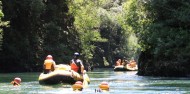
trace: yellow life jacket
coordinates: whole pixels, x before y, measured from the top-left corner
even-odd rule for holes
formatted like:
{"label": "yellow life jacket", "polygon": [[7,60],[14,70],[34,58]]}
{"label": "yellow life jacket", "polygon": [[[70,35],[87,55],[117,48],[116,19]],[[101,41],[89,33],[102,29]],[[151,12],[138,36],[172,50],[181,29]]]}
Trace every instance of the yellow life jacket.
{"label": "yellow life jacket", "polygon": [[44,63],[44,67],[45,65],[44,69],[51,70],[53,65],[53,61],[51,60],[45,60]]}

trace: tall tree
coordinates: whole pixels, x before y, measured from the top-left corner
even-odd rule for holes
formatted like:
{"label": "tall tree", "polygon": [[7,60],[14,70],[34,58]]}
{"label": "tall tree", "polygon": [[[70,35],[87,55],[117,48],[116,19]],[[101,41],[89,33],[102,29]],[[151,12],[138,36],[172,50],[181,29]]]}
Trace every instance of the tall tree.
{"label": "tall tree", "polygon": [[39,53],[38,55],[37,50],[41,48],[39,46],[41,41],[38,39],[40,35],[41,25],[40,14],[43,10],[44,3],[43,5],[42,1],[36,0],[14,0],[16,1],[8,0],[2,0],[3,6],[3,11],[5,14],[5,20],[9,20],[10,22],[10,27],[8,28],[4,28],[3,43],[3,51],[2,66],[1,71],[30,71],[34,70],[37,63],[36,58],[39,58]]}
{"label": "tall tree", "polygon": [[75,49],[79,48],[80,43],[79,42],[78,35],[74,28],[73,27],[74,17],[67,12],[69,12],[68,1],[66,0],[46,0],[45,5],[46,7],[44,12],[42,15],[42,19],[44,20],[43,24],[44,32],[43,37],[44,41],[43,42],[43,46],[45,54],[52,54],[57,62],[57,64],[60,63],[68,63],[75,50]]}
{"label": "tall tree", "polygon": [[4,13],[2,11],[2,2],[0,0],[0,53],[2,50],[2,43],[3,33],[2,28],[8,26],[9,22],[10,21],[4,21],[2,20],[4,16]]}
{"label": "tall tree", "polygon": [[73,41],[72,39],[75,39],[75,35],[73,35],[75,31],[72,27],[72,24],[74,20],[72,16],[68,14],[68,8],[66,0],[60,0],[56,1],[52,0],[13,0],[15,1],[9,0],[2,0],[3,6],[3,11],[5,14],[5,20],[10,20],[10,27],[4,28],[3,43],[3,57],[1,57],[1,72],[12,71],[16,72],[27,71],[37,71],[42,70],[43,61],[46,55],[51,54],[57,58],[54,58],[57,64],[62,63],[67,63],[71,57],[71,53],[74,48],[72,46],[77,44],[72,45]]}

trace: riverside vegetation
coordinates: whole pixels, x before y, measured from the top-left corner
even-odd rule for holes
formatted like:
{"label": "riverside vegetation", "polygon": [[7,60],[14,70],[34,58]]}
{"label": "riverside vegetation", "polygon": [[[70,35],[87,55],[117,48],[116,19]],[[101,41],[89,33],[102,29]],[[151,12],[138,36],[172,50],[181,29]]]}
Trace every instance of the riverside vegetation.
{"label": "riverside vegetation", "polygon": [[190,27],[190,1],[186,0],[107,0],[41,0],[1,0],[0,17],[0,24],[1,28],[0,33],[0,61],[1,59],[0,68],[0,72],[29,72],[42,71],[43,60],[47,54],[52,54],[57,64],[64,63],[68,63],[75,51],[80,52],[86,66],[103,67],[111,67],[118,58],[124,58],[131,59],[133,58],[138,61],[138,75],[170,76],[188,76],[190,72],[190,41],[189,43]]}

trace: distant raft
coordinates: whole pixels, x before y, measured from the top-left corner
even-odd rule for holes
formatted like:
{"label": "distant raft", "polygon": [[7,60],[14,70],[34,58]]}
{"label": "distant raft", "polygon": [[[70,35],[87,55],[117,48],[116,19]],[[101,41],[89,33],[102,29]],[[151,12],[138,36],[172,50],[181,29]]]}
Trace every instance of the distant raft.
{"label": "distant raft", "polygon": [[114,67],[114,71],[137,71],[138,70],[138,66],[136,65],[127,64],[126,66],[120,65],[121,66],[116,66]]}
{"label": "distant raft", "polygon": [[125,66],[121,65],[117,66],[115,66],[114,69],[114,71],[127,71],[127,68]]}
{"label": "distant raft", "polygon": [[126,67],[127,71],[137,71],[138,69],[138,68],[137,64],[133,65],[131,64],[127,64]]}
{"label": "distant raft", "polygon": [[[40,84],[46,84],[50,85],[64,83],[69,84],[73,84],[77,81],[83,81],[83,78],[85,77],[83,77],[78,73],[72,70],[71,69],[69,65],[59,64],[61,65],[56,65],[56,69],[54,71],[47,74],[41,73],[39,77],[39,79],[38,79]],[[84,79],[88,79],[90,78],[86,78]],[[84,76],[87,77],[89,76]]]}

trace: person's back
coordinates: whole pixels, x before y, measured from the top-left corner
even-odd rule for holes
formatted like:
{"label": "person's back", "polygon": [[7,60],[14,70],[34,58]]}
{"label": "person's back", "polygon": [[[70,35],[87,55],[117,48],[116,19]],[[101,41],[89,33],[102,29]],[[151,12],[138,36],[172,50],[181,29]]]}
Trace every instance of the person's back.
{"label": "person's back", "polygon": [[49,54],[46,58],[46,60],[44,62],[44,74],[46,74],[50,72],[55,70],[55,62],[53,61],[53,57],[50,55]]}
{"label": "person's back", "polygon": [[45,69],[47,69],[52,70],[53,62],[53,60],[45,60],[44,63]]}

